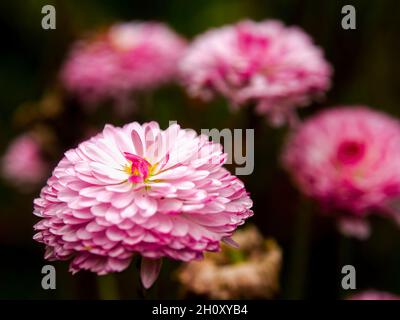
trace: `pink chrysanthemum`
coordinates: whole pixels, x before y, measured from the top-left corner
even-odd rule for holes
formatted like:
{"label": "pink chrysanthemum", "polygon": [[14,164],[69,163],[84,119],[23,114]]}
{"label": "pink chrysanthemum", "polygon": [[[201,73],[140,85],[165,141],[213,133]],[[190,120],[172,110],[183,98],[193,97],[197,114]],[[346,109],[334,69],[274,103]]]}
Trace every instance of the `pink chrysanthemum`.
{"label": "pink chrysanthemum", "polygon": [[218,251],[221,240],[230,241],[230,237],[237,226],[243,224],[245,219],[252,215],[252,203],[241,181],[222,167],[226,159],[220,144],[213,143],[204,135],[197,136],[193,130],[182,130],[176,123],[164,131],[154,122],[141,125],[135,122],[121,128],[107,125],[102,132],[74,149],[67,151],[43,189],[39,198],[35,200],[35,214],[43,219],[34,227],[38,232],[34,238],[46,245],[46,259],[55,260],[73,259],[69,268],[74,272],[84,269],[103,275],[111,272],[124,270],[129,264],[134,254],[142,255],[142,281],[146,287],[150,286],[159,270],[160,258],[165,257],[185,261],[201,258],[204,251]]}
{"label": "pink chrysanthemum", "polygon": [[267,115],[274,124],[279,125],[289,118],[291,120],[295,119],[293,111],[294,107],[302,106],[308,104],[312,98],[323,94],[330,86],[331,67],[324,59],[321,50],[313,44],[312,39],[298,27],[286,27],[278,21],[264,21],[259,23],[251,21],[242,21],[235,25],[211,30],[197,37],[187,51],[180,65],[181,74],[183,81],[191,95],[208,99],[212,97],[215,92],[229,98],[233,105],[239,105],[255,101],[258,113]]}
{"label": "pink chrysanthemum", "polygon": [[23,134],[11,142],[2,159],[2,174],[5,179],[22,190],[30,190],[35,185],[39,183],[44,179],[47,172],[47,164],[43,158],[41,152],[41,148],[36,138],[29,134]]}
{"label": "pink chrysanthemum", "polygon": [[175,77],[176,73],[178,60],[181,56],[186,45],[184,40],[163,24],[152,22],[133,22],[113,25],[105,32],[90,40],[80,41],[74,46],[61,72],[61,79],[66,89],[80,97],[86,103],[95,103],[109,98],[117,100],[126,98],[127,94],[132,91],[146,89],[151,89]]}
{"label": "pink chrysanthemum", "polygon": [[368,290],[366,291],[360,292],[350,296],[347,300],[400,300],[400,296],[391,293],[373,290]]}
{"label": "pink chrysanthemum", "polygon": [[326,208],[341,214],[339,222],[342,232],[360,237],[368,237],[369,229],[366,220],[362,218],[375,211],[391,216],[400,222],[398,210],[394,209],[400,194],[400,123],[384,114],[361,107],[343,107],[325,111],[305,122],[292,136],[287,145],[283,155],[284,165],[292,175],[299,188],[307,195],[319,200]]}

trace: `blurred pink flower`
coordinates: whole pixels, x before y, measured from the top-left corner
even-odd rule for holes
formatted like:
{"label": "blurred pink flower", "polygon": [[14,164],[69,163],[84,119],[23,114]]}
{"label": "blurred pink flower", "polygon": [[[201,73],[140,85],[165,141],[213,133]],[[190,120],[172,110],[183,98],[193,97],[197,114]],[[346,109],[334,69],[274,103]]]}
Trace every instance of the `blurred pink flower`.
{"label": "blurred pink flower", "polygon": [[392,217],[400,222],[399,211],[396,207],[400,193],[400,126],[399,122],[382,113],[370,110],[364,107],[342,107],[324,111],[308,120],[291,136],[284,152],[283,157],[284,164],[301,190],[307,195],[317,199],[329,210],[338,210],[340,227],[342,232],[362,238],[368,237],[369,227],[364,217],[375,211]]}
{"label": "blurred pink flower", "polygon": [[366,291],[365,291],[354,294],[347,298],[347,300],[400,300],[400,296],[390,293],[373,290],[368,290]]}
{"label": "blurred pink flower", "polygon": [[312,39],[298,27],[286,27],[278,21],[265,21],[261,22],[243,21],[237,24],[211,30],[197,37],[187,51],[180,65],[181,77],[189,92],[193,96],[211,99],[216,92],[230,99],[231,103],[236,106],[250,102],[256,102],[258,113],[267,115],[273,124],[280,125],[286,120],[295,121],[294,108],[309,104],[312,98],[322,95],[330,86],[331,67],[324,59],[321,50],[313,44]]}
{"label": "blurred pink flower", "polygon": [[99,34],[93,39],[82,40],[76,43],[70,53],[61,72],[61,79],[66,89],[80,97],[86,103],[94,104],[106,99],[122,100],[127,98],[129,92],[137,90],[152,89],[175,77],[177,68],[177,63],[186,45],[185,41],[166,26],[160,23],[152,22],[132,22],[130,23],[122,23],[111,26],[105,33]]}
{"label": "blurred pink flower", "polygon": [[34,185],[39,183],[44,179],[47,172],[47,165],[41,154],[41,148],[36,138],[29,134],[23,134],[12,141],[5,153],[2,160],[2,176],[14,185],[24,190],[29,190]]}
{"label": "blurred pink flower", "polygon": [[158,274],[162,256],[184,261],[202,258],[204,251],[219,251],[221,239],[229,242],[230,237],[237,226],[243,224],[245,219],[252,215],[252,203],[241,181],[222,167],[226,159],[220,144],[212,143],[205,134],[199,136],[192,130],[184,130],[175,124],[162,131],[154,121],[141,125],[135,122],[121,128],[106,125],[103,132],[67,152],[42,190],[40,197],[34,201],[34,213],[43,219],[34,226],[38,232],[33,239],[46,244],[45,259],[60,260],[72,259],[70,270],[74,272],[84,269],[103,275],[111,272],[124,270],[129,264],[134,254],[142,255],[142,281],[145,287],[150,287]]}

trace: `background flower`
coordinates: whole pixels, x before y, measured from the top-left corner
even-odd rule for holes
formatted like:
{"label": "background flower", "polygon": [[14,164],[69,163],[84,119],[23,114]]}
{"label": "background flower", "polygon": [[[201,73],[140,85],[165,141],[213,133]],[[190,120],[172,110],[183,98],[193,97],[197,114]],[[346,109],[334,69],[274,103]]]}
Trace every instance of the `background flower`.
{"label": "background flower", "polygon": [[122,102],[131,91],[152,89],[174,78],[176,74],[178,60],[181,56],[185,47],[185,41],[165,25],[157,22],[133,22],[129,23],[122,23],[113,25],[104,32],[100,32],[91,39],[80,40],[73,47],[67,59],[61,72],[61,80],[67,90],[79,96],[84,103],[94,104],[106,99],[112,99]]}
{"label": "background flower", "polygon": [[352,295],[347,299],[349,300],[400,300],[400,296],[395,295],[391,293],[373,290],[369,290],[361,292]]}
{"label": "background flower", "polygon": [[363,107],[356,107],[338,107],[330,109],[310,118],[296,131],[292,134],[283,153],[283,163],[302,192],[316,199],[323,204],[326,209],[337,212],[343,232],[365,238],[368,234],[368,228],[364,219],[369,214],[377,210],[384,215],[390,215],[399,222],[399,211],[393,207],[400,194],[400,125],[398,121],[382,113]]}
{"label": "background flower", "polygon": [[180,66],[183,81],[191,95],[209,99],[213,96],[215,92],[228,98],[233,105],[241,105],[246,103],[253,102],[257,105],[256,109],[258,113],[267,115],[274,124],[282,124],[287,118],[294,121],[293,108],[310,104],[311,99],[324,93],[330,86],[331,67],[324,59],[321,50],[314,45],[310,37],[298,27],[286,27],[278,21],[267,21],[257,22],[246,20],[236,24],[210,30],[196,38],[185,55]]}
{"label": "background flower", "polygon": [[25,133],[14,139],[9,146],[2,159],[1,168],[3,177],[11,184],[23,190],[27,191],[37,184],[43,181],[47,172],[47,164],[43,157],[41,147],[38,140],[33,134]]}
{"label": "background flower", "polygon": [[212,299],[270,299],[276,296],[279,289],[279,277],[282,259],[282,253],[280,248],[273,239],[265,240],[259,232],[254,226],[250,226],[236,232],[233,238],[238,244],[240,248],[232,248],[224,246],[222,252],[218,254],[207,255],[204,260],[192,262],[181,267],[178,273],[178,277],[184,288],[187,292]]}

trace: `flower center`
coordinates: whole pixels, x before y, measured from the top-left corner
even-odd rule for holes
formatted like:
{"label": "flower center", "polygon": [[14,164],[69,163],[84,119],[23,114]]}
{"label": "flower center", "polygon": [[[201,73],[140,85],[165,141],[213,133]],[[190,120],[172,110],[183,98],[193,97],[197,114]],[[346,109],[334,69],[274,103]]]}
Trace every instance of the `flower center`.
{"label": "flower center", "polygon": [[343,164],[347,165],[351,165],[355,164],[360,161],[363,157],[365,153],[365,144],[361,142],[355,141],[345,141],[340,144],[338,149],[337,152],[337,159]]}
{"label": "flower center", "polygon": [[128,181],[132,183],[139,183],[144,182],[147,177],[149,176],[151,170],[151,166],[150,163],[146,160],[136,155],[129,153],[125,152],[124,154],[127,160],[129,160],[131,164],[126,166],[125,165],[124,171],[131,175],[128,179]]}

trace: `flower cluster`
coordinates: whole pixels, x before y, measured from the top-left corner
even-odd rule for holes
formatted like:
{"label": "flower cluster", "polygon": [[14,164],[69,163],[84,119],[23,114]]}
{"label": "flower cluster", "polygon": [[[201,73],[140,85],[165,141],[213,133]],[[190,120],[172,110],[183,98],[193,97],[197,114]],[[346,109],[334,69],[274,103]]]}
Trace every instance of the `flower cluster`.
{"label": "flower cluster", "polygon": [[[191,96],[207,100],[219,95],[227,99],[233,108],[254,105],[256,111],[275,125],[292,124],[292,130],[282,156],[283,164],[304,194],[316,200],[332,214],[336,214],[342,233],[364,238],[369,235],[368,214],[379,213],[400,222],[398,206],[400,195],[400,122],[364,106],[343,106],[324,111],[300,124],[295,108],[303,107],[322,97],[331,86],[332,67],[325,59],[322,51],[302,29],[285,25],[275,20],[257,22],[247,20],[210,30],[198,36],[189,44],[164,24],[153,22],[118,23],[93,36],[75,43],[59,73],[63,87],[86,107],[109,101],[122,106],[138,91],[151,90],[171,80],[179,80]],[[121,127],[106,125],[103,131],[66,152],[34,203],[34,214],[41,218],[34,228],[36,232],[34,239],[46,246],[45,258],[49,260],[70,260],[70,271],[88,270],[102,275],[126,269],[135,255],[141,258],[141,277],[144,287],[149,288],[157,277],[164,257],[186,262],[201,259],[205,253],[221,250],[221,240],[233,246],[232,233],[252,215],[252,201],[242,182],[223,167],[227,157],[220,144],[211,142],[208,137],[174,124],[163,131],[156,122],[143,123],[133,122]],[[270,298],[276,295],[282,256],[280,248],[272,241],[265,241],[256,229],[248,229],[237,237],[242,249],[234,252],[225,248],[220,256],[208,257],[201,262],[193,262],[180,269],[180,280],[189,291],[215,298]],[[44,176],[46,167],[40,153],[40,146],[31,136],[25,135],[14,141],[3,160],[3,176],[17,184],[37,183]]]}

